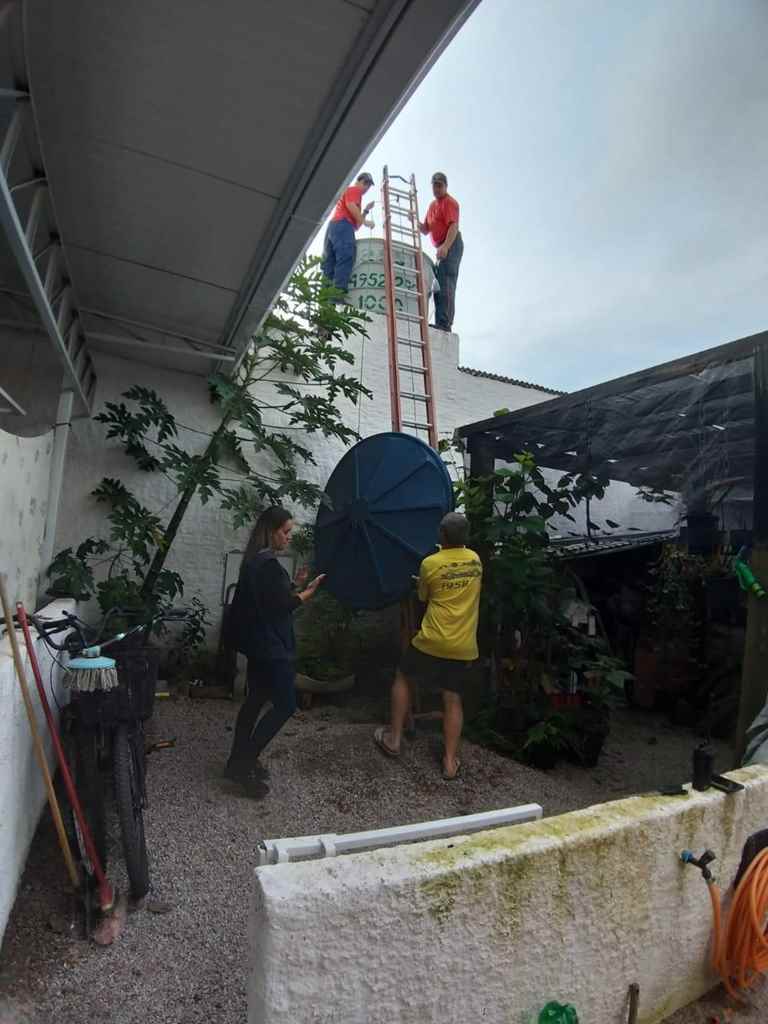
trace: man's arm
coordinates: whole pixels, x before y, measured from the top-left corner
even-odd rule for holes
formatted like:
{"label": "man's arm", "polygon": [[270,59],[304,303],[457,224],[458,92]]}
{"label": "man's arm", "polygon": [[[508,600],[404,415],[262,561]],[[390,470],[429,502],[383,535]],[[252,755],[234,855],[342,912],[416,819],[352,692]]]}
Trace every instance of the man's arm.
{"label": "man's arm", "polygon": [[349,201],[345,204],[347,210],[353,218],[356,227],[358,228],[363,224],[364,220],[360,207],[357,203]]}
{"label": "man's arm", "polygon": [[418,586],[418,598],[423,603],[427,603],[429,598],[429,586],[424,562],[422,562],[420,568]]}
{"label": "man's arm", "polygon": [[436,249],[436,256],[439,260],[445,258],[450,250],[457,236],[459,228],[457,222],[452,222],[449,226],[445,241]]}

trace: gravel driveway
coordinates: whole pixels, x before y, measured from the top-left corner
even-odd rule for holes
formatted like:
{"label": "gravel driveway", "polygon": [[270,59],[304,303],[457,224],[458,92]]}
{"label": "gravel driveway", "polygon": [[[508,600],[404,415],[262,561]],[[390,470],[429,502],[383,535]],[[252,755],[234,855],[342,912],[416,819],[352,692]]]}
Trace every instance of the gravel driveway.
{"label": "gravel driveway", "polygon": [[[247,902],[256,841],[261,837],[347,831],[413,822],[536,801],[549,816],[688,778],[693,734],[670,728],[662,717],[618,708],[608,743],[596,770],[581,770],[565,764],[545,774],[471,744],[465,744],[463,779],[454,783],[443,783],[438,772],[439,737],[425,733],[409,744],[400,762],[387,761],[371,744],[372,723],[377,714],[370,706],[320,707],[297,714],[270,749],[271,793],[257,804],[219,777],[229,746],[235,709],[229,702],[182,700],[161,702],[150,726],[150,739],[176,737],[176,748],[151,754],[149,777],[150,806],[146,818],[154,887],[147,908],[129,915],[118,944],[103,951],[59,932],[67,908],[59,895],[65,884],[50,820],[46,814],[36,835],[2,951],[0,983],[0,1024],[82,1024],[86,1021],[124,1024],[244,1024]],[[718,997],[670,1017],[670,1024],[708,1024],[724,1005]],[[762,1009],[737,1014],[734,1021],[768,1021],[768,999],[757,997]],[[726,768],[727,752],[720,746],[717,766]]]}

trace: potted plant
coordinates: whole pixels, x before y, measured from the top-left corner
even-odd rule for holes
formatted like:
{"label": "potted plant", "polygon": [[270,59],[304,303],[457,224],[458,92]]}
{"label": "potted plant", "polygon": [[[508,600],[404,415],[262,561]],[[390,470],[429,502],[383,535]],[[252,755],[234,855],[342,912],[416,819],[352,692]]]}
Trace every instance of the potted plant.
{"label": "potted plant", "polygon": [[522,746],[522,755],[524,760],[533,767],[543,770],[554,768],[559,760],[567,754],[570,748],[570,737],[572,729],[563,713],[557,712],[532,726],[529,730]]}
{"label": "potted plant", "polygon": [[367,626],[364,616],[345,607],[327,592],[320,591],[313,602],[303,610],[297,622],[297,689],[311,693],[334,693],[353,689],[357,669],[364,651]]}

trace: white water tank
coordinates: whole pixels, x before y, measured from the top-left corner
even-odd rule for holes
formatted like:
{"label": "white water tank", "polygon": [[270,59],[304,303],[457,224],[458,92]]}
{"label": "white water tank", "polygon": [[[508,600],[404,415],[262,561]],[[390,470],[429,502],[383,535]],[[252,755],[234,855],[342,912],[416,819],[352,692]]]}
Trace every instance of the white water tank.
{"label": "white water tank", "polygon": [[[348,288],[348,301],[355,307],[365,312],[386,315],[384,249],[384,240],[379,237],[358,238],[356,258]],[[414,270],[416,255],[410,252],[399,251],[395,247],[395,288],[417,291],[417,278]],[[395,301],[398,311],[418,314],[417,298],[396,292]],[[432,261],[422,252],[422,263],[428,298],[431,294],[435,280]]]}

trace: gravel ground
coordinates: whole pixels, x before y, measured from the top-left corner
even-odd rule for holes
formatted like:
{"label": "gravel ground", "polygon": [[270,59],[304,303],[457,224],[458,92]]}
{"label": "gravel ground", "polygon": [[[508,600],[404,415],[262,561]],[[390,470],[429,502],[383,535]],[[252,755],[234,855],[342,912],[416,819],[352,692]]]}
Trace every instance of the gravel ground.
{"label": "gravel ground", "polygon": [[[244,1024],[245,1012],[247,893],[256,843],[261,837],[349,831],[467,813],[536,800],[549,816],[688,778],[693,735],[670,727],[661,716],[619,708],[599,766],[591,771],[563,765],[548,773],[533,770],[472,744],[465,744],[462,780],[445,784],[438,773],[439,737],[426,733],[408,745],[401,762],[388,761],[372,746],[371,733],[377,710],[361,705],[319,707],[297,714],[269,750],[272,790],[264,802],[252,802],[219,776],[228,751],[235,709],[229,702],[180,700],[161,703],[150,725],[150,739],[176,737],[177,746],[150,756],[147,838],[152,860],[153,891],[145,908],[129,915],[118,943],[102,950],[60,931],[69,914],[60,895],[65,883],[49,818],[44,816],[35,838],[0,958],[0,1024],[81,1024],[86,1021],[120,1024]],[[668,1024],[710,1024],[727,1004],[719,993],[671,1017]],[[752,1010],[735,1014],[734,1021],[768,1021],[768,993],[760,993]],[[727,750],[718,749],[718,767],[728,765]]]}

